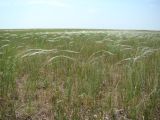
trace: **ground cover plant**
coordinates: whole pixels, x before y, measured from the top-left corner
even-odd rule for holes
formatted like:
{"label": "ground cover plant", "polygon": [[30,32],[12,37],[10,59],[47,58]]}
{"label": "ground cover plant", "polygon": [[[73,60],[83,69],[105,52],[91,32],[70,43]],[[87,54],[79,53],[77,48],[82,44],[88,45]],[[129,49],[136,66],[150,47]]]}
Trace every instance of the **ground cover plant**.
{"label": "ground cover plant", "polygon": [[129,119],[138,120],[156,120],[160,119],[160,32],[150,31],[131,31],[109,30],[0,30],[0,120],[113,120],[125,120]]}

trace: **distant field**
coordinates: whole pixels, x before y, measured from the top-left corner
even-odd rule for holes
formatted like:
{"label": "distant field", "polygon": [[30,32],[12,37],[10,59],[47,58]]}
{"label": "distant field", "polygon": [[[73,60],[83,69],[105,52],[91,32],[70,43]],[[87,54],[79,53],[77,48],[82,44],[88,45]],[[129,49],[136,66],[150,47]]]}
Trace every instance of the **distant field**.
{"label": "distant field", "polygon": [[0,30],[0,120],[113,120],[126,120],[130,119],[135,120],[160,120],[160,32],[145,31],[91,30],[60,30]]}

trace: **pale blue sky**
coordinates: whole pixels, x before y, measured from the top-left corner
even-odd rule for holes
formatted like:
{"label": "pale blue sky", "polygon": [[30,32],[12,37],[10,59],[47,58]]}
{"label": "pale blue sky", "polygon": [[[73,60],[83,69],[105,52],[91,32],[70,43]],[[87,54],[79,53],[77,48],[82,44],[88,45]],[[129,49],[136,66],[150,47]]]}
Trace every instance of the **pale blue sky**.
{"label": "pale blue sky", "polygon": [[96,28],[117,29],[145,29],[160,30],[160,0],[0,0],[0,28]]}

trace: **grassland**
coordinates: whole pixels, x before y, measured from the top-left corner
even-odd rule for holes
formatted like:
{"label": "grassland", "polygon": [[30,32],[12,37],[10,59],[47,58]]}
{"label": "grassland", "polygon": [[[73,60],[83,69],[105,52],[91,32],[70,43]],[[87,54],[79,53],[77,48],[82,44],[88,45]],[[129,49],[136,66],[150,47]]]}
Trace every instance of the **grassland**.
{"label": "grassland", "polygon": [[113,120],[125,120],[129,119],[136,120],[160,120],[160,32],[144,31],[135,31],[89,30],[1,30],[0,33],[0,120]]}

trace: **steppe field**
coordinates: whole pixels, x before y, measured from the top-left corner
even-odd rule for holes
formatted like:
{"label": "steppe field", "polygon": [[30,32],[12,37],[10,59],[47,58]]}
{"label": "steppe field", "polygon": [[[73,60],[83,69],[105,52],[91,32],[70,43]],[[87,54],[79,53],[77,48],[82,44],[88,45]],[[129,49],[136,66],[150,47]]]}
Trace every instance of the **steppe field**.
{"label": "steppe field", "polygon": [[58,29],[50,30],[52,29],[44,30],[37,29],[33,30],[0,30],[0,120],[160,120],[160,32],[156,31],[149,31],[95,30]]}

